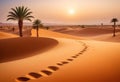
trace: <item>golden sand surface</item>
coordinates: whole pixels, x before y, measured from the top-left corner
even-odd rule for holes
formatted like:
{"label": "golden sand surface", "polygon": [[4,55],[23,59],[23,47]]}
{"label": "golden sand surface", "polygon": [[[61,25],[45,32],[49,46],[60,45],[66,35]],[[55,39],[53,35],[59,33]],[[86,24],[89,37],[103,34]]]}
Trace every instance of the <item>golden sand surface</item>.
{"label": "golden sand surface", "polygon": [[[120,43],[110,42],[99,41],[86,39],[70,35],[58,33],[50,31],[40,29],[39,33],[40,37],[46,38],[50,38],[55,40],[59,43],[55,46],[48,49],[48,50],[41,53],[36,53],[36,55],[12,61],[0,63],[0,82],[27,82],[25,81],[32,82],[119,82],[120,80],[119,76],[120,76],[120,50]],[[34,30],[32,30],[32,37],[35,37],[36,35],[36,31]],[[23,46],[26,47],[30,47],[24,44]],[[35,44],[37,43],[31,43],[31,45]],[[6,47],[3,49],[7,49]],[[44,42],[40,43],[43,44]],[[10,51],[9,54],[11,54]],[[27,52],[26,56],[28,54]],[[18,49],[20,48],[15,48]]]}

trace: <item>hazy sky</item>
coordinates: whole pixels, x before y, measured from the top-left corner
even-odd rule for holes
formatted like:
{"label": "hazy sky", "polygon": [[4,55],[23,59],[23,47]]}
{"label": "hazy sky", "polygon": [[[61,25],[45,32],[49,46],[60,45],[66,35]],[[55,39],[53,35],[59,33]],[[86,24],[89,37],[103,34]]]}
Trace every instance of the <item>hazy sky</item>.
{"label": "hazy sky", "polygon": [[49,23],[66,24],[101,24],[99,23],[109,24],[111,19],[114,17],[118,18],[120,21],[120,0],[0,0],[0,22],[12,22],[10,21],[6,21],[8,13],[10,10],[10,8],[14,8],[16,6],[20,6],[22,5],[27,7],[30,8],[33,13],[33,16],[38,19],[45,23]]}

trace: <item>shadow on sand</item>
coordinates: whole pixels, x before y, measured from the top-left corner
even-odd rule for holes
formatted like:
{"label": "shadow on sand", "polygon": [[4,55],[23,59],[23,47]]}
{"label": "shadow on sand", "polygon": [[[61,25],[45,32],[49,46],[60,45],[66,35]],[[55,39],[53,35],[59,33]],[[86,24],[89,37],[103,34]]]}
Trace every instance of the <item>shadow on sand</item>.
{"label": "shadow on sand", "polygon": [[11,61],[21,59],[32,56],[36,55],[37,53],[41,53],[46,51],[50,49],[58,44],[58,41],[57,41],[53,39],[41,37],[40,38],[32,37],[24,37],[22,38],[17,38],[5,39],[1,39],[0,42],[0,63]]}

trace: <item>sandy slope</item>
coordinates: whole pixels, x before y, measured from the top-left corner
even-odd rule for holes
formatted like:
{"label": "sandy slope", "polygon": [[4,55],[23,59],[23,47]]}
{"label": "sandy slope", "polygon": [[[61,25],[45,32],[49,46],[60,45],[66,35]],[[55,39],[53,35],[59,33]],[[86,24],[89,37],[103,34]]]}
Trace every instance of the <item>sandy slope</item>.
{"label": "sandy slope", "polygon": [[1,53],[0,58],[0,63],[5,62],[13,61],[16,60],[32,56],[34,56],[34,54],[40,53],[44,52],[53,47],[57,45],[58,43],[57,41],[53,39],[40,37],[41,38],[29,37],[25,37],[21,38],[17,38],[1,39],[0,42],[0,52],[1,50],[0,55]]}
{"label": "sandy slope", "polygon": [[[34,56],[23,59],[18,60],[10,62],[0,64],[0,82],[14,82],[16,78],[24,76],[30,79],[28,82],[81,82],[119,82],[120,80],[119,78],[120,74],[120,50],[120,43],[106,42],[97,41],[89,40],[82,40],[78,37],[76,37],[69,35],[59,33],[51,32],[46,30],[42,30],[39,32],[41,37],[51,37],[55,39],[59,42],[59,44],[53,48],[50,49],[46,52],[41,53]],[[32,73],[30,72],[35,72],[39,75],[43,75],[42,76],[41,78],[34,78],[27,74]],[[58,71],[55,71],[48,69],[48,66],[55,66],[60,69],[56,70]],[[82,52],[82,54],[77,54],[82,51],[85,47],[81,41],[87,44],[87,48],[88,47],[85,52]],[[46,73],[40,72],[43,70],[49,70],[50,74],[52,71],[52,74],[50,75],[44,74]],[[60,63],[63,62],[69,62],[63,65],[57,65],[57,63],[62,64]],[[35,36],[35,30],[32,31],[33,36]],[[76,57],[78,58],[73,58],[73,55],[80,55]],[[73,59],[73,61],[69,61],[66,59]]]}
{"label": "sandy slope", "polygon": [[15,35],[3,32],[0,32],[0,39],[10,38],[14,37],[12,38],[17,37],[19,36]]}
{"label": "sandy slope", "polygon": [[120,32],[118,32],[117,34],[116,32],[116,37],[113,37],[111,33],[109,34],[105,34],[97,36],[89,37],[89,39],[92,39],[100,41],[113,42],[120,42]]}
{"label": "sandy slope", "polygon": [[120,54],[120,44],[116,43],[105,42],[95,41],[82,41],[88,44],[89,48],[87,50],[84,54],[80,56],[72,62],[62,67],[63,66],[61,66],[59,71],[55,72],[54,74],[49,77],[44,77],[39,79],[35,81],[34,80],[28,81],[31,82],[120,82],[120,77],[119,79],[120,73]]}
{"label": "sandy slope", "polygon": [[[59,41],[59,44],[56,46],[52,48],[51,48],[45,52],[39,53],[38,53],[34,56],[29,57],[22,59],[21,59],[14,61],[1,63],[0,66],[1,67],[0,70],[0,82],[11,82],[15,81],[16,78],[20,76],[23,76],[29,73],[30,72],[34,71],[37,72],[43,69],[47,68],[47,66],[51,65],[55,65],[56,63],[66,59],[74,54],[76,54],[84,47],[80,44],[82,43],[77,42],[74,40],[69,39],[55,38],[55,39]],[[26,45],[26,46],[23,47],[30,47]],[[40,43],[43,44],[43,43],[44,42]],[[20,48],[15,48],[18,49]],[[11,54],[10,52],[9,55]],[[46,32],[45,34],[47,34]],[[34,42],[33,44],[35,44]]]}
{"label": "sandy slope", "polygon": [[[84,39],[80,37],[79,37],[66,34],[59,33],[51,31],[40,29],[39,34],[41,37],[52,37],[63,38],[76,39]],[[32,30],[32,36],[36,36],[36,30]]]}

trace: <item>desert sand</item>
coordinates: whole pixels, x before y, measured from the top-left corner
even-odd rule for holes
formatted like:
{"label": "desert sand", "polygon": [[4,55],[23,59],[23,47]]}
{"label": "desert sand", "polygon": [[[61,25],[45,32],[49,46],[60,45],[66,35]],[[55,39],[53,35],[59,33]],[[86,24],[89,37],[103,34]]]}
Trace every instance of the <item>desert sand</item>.
{"label": "desert sand", "polygon": [[[13,59],[6,62],[7,61],[0,63],[0,82],[26,82],[24,81],[33,82],[119,82],[120,80],[119,76],[120,76],[120,50],[120,43],[112,42],[110,42],[98,41],[85,38],[64,34],[54,32],[40,29],[39,33],[41,38],[47,38],[45,41],[40,43],[38,42],[35,43],[33,40],[34,40],[36,35],[36,31],[32,29],[32,40],[26,40],[31,38],[30,37],[26,39],[22,38],[27,41],[27,42],[23,41],[23,46],[24,44],[23,50],[25,49],[24,53],[30,56],[27,56],[23,58],[18,58],[14,60]],[[46,42],[47,41],[48,43],[51,38],[53,42],[49,48],[41,53],[42,52],[38,50],[41,48],[38,47],[33,49],[34,54],[31,55],[27,49],[31,46],[29,45],[25,45],[29,42],[32,46],[40,44],[38,45],[40,45]],[[18,42],[13,39],[14,35],[11,37],[12,36],[4,35],[10,37],[10,41],[12,38],[13,40],[9,42],[17,43]],[[3,42],[9,38],[5,37],[7,38],[1,38],[0,41]],[[10,46],[8,47],[2,46],[3,50],[10,50],[6,47],[10,48]],[[5,53],[6,56],[14,53],[9,52],[9,54]],[[106,35],[102,35],[102,37],[106,38]],[[16,49],[17,50],[19,50],[18,45]],[[6,41],[9,45],[10,45],[8,41]],[[45,47],[49,47],[46,44]],[[20,54],[22,55],[22,51]],[[11,57],[13,56],[8,56]]]}
{"label": "desert sand", "polygon": [[19,36],[11,34],[10,33],[0,32],[0,39],[10,38],[14,38]]}
{"label": "desert sand", "polygon": [[57,26],[59,27],[51,27],[51,30],[57,32],[68,34],[75,36],[80,36],[78,37],[82,38],[86,39],[84,38],[91,40],[89,39],[94,40],[102,41],[113,42],[120,42],[120,29],[118,26],[116,29],[116,37],[112,37],[113,33],[113,27],[111,26],[104,26],[102,27],[98,26],[94,26],[92,27],[88,26],[84,28],[79,27],[75,26],[71,27],[61,27]]}
{"label": "desert sand", "polygon": [[[0,48],[1,52],[0,59],[0,63],[4,62],[8,62],[14,60],[20,59],[31,56],[37,53],[41,53],[47,50],[52,47],[53,47],[59,43],[56,41],[56,40],[48,38],[42,38],[44,37],[39,38],[31,37],[25,37],[21,38],[14,38],[4,39],[0,40]],[[26,46],[28,47],[25,47]]]}

